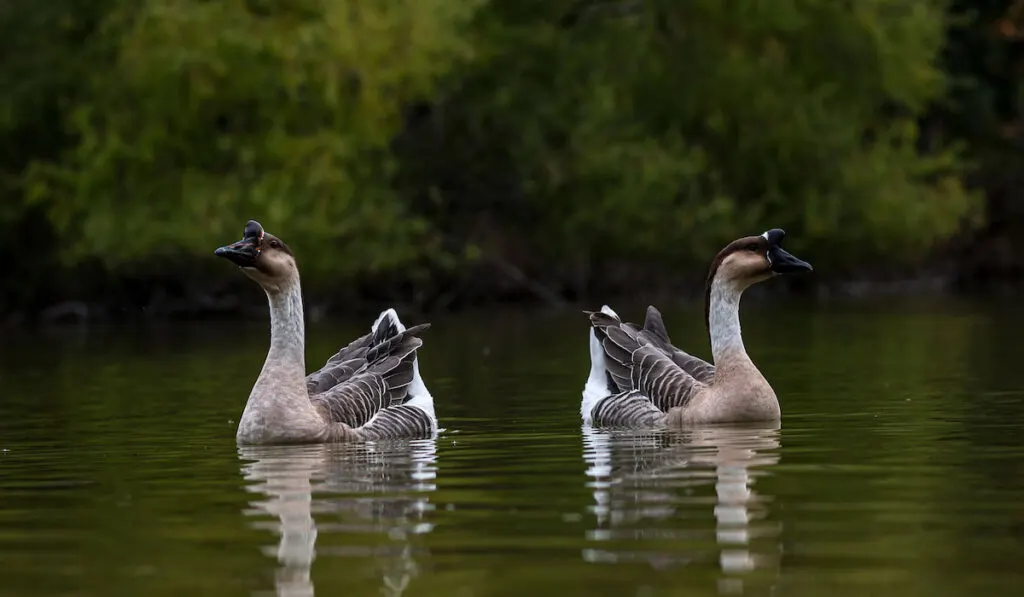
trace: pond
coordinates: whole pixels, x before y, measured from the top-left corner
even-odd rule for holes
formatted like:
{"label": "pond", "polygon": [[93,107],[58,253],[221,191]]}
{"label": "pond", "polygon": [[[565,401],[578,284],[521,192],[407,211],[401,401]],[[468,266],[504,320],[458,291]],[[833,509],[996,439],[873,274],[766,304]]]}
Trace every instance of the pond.
{"label": "pond", "polygon": [[[0,595],[429,595],[433,596],[618,595],[1020,595],[1024,589],[1024,371],[1017,348],[1024,310],[1011,305],[945,300],[913,300],[789,305],[777,300],[747,300],[743,308],[744,335],[749,351],[778,392],[784,413],[781,425],[725,426],[670,432],[608,432],[581,428],[578,398],[589,367],[585,317],[576,310],[505,310],[431,316],[420,363],[444,429],[436,439],[367,445],[237,448],[234,427],[267,348],[267,322],[170,324],[5,331],[0,348]],[[314,367],[369,325],[370,319],[310,323],[308,361]],[[709,355],[699,308],[662,309],[675,343],[703,357]],[[645,304],[614,305],[627,319],[641,319]]]}

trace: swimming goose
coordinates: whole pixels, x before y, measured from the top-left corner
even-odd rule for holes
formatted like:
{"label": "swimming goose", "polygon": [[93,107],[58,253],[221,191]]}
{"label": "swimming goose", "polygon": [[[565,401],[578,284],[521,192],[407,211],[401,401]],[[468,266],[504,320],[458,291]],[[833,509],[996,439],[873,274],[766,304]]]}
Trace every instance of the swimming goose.
{"label": "swimming goose", "polygon": [[585,423],[594,426],[632,427],[777,420],[781,415],[778,400],[772,388],[748,356],[742,340],[739,321],[739,305],[742,292],[752,285],[780,274],[812,271],[811,265],[793,256],[780,246],[786,233],[781,229],[772,229],[759,236],[750,236],[733,241],[720,251],[712,262],[706,282],[705,319],[711,342],[713,365],[672,346],[659,310],[649,306],[643,328],[624,322],[606,305],[598,312],[587,312],[591,323],[590,338],[591,370],[582,395],[581,414]]}
{"label": "swimming goose", "polygon": [[271,319],[271,337],[270,348],[261,372],[252,389],[238,427],[236,439],[240,445],[351,441],[430,436],[438,429],[432,399],[419,373],[416,352],[423,342],[418,336],[430,324],[422,324],[406,329],[393,309],[386,309],[374,322],[369,333],[358,338],[332,356],[321,369],[307,376],[305,370],[303,309],[299,274],[293,254],[284,242],[265,231],[258,222],[250,220],[245,227],[242,240],[217,249],[214,254],[228,259],[262,287],[268,296]]}

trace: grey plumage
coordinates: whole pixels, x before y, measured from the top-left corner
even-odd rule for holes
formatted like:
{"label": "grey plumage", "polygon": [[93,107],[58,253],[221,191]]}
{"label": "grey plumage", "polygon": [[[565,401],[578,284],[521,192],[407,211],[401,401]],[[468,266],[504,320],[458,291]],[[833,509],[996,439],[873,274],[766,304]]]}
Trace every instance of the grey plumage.
{"label": "grey plumage", "polygon": [[648,397],[637,391],[629,391],[608,396],[595,406],[592,416],[595,424],[599,426],[612,427],[643,427],[656,425],[664,415]]}
{"label": "grey plumage", "polygon": [[644,337],[664,352],[674,362],[697,380],[703,383],[708,383],[714,378],[715,366],[672,345],[671,341],[659,310],[653,306],[648,306],[643,329],[648,334]]}
{"label": "grey plumage", "polygon": [[432,430],[430,416],[421,409],[404,404],[411,399],[409,389],[414,377],[414,364],[417,349],[423,344],[418,334],[428,328],[430,324],[420,324],[400,332],[390,317],[383,317],[377,329],[353,341],[329,359],[321,369],[307,376],[306,381],[311,400],[326,421],[347,424],[367,439],[429,436]]}
{"label": "grey plumage", "polygon": [[[588,313],[592,326],[589,345],[591,368],[583,389],[580,410],[584,422],[591,424],[670,425],[779,420],[781,413],[778,396],[746,352],[739,323],[739,306],[742,293],[751,286],[783,274],[813,271],[813,266],[782,249],[783,229],[771,229],[758,236],[748,236],[732,241],[715,256],[708,271],[705,287],[705,318],[714,366],[673,346],[658,310],[650,306],[642,327],[623,322],[607,305],[598,312]],[[637,401],[644,396],[662,417]],[[611,414],[613,404],[619,405],[621,413]]]}
{"label": "grey plumage", "polygon": [[710,379],[715,374],[713,366],[674,347],[671,343],[658,310],[650,306],[643,329],[620,320],[617,316],[602,312],[588,312],[595,335],[604,352],[604,361],[610,395],[599,402],[594,408],[592,414],[594,424],[601,426],[649,426],[658,423],[670,409],[686,405],[705,384],[697,375]]}
{"label": "grey plumage", "polygon": [[425,324],[406,329],[393,308],[383,311],[372,326],[370,332],[356,339],[330,357],[319,370],[307,375],[305,365],[305,332],[300,275],[293,253],[280,239],[266,232],[258,222],[251,220],[245,226],[242,240],[217,248],[215,254],[231,261],[266,291],[270,312],[270,346],[262,369],[253,386],[238,424],[236,440],[240,445],[285,444],[359,441],[401,437],[412,438],[432,435],[436,428],[433,399],[419,374],[416,355],[423,341],[417,336],[430,325]]}
{"label": "grey plumage", "polygon": [[382,409],[370,422],[360,429],[364,436],[376,439],[387,439],[429,437],[432,433],[432,422],[428,415],[422,410],[413,406],[403,404]]}

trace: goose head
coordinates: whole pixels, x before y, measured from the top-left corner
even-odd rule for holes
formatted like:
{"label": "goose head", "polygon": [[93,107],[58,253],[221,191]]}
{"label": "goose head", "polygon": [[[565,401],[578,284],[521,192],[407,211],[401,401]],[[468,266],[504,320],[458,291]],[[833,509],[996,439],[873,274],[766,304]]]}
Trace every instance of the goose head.
{"label": "goose head", "polygon": [[733,288],[740,290],[778,275],[813,271],[812,266],[781,247],[785,234],[784,230],[777,228],[766,231],[760,235],[740,238],[730,243],[718,253],[711,266],[707,281],[708,288],[717,280],[729,283]]}
{"label": "goose head", "polygon": [[285,243],[275,236],[266,232],[256,220],[250,220],[245,227],[242,240],[216,249],[214,254],[230,261],[236,265],[249,277],[268,290],[276,290],[298,278],[298,269],[293,253]]}

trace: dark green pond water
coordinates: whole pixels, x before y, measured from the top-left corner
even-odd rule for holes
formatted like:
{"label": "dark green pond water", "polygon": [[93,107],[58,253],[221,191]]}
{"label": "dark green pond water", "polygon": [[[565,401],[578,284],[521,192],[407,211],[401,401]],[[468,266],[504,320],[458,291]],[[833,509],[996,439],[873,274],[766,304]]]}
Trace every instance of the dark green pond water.
{"label": "dark green pond water", "polygon": [[[1019,349],[1024,310],[995,304],[892,302],[787,308],[748,300],[743,317],[746,345],[779,394],[784,416],[780,427],[722,427],[663,434],[599,432],[581,429],[578,398],[588,370],[585,318],[576,311],[508,311],[434,317],[420,361],[445,431],[432,441],[353,446],[241,449],[234,445],[235,424],[266,351],[265,322],[5,332],[0,350],[0,595],[429,595],[433,596],[748,595],[1024,595],[1024,367]],[[317,365],[370,322],[310,324],[308,362]],[[707,356],[699,309],[664,312],[675,342]],[[631,320],[641,316],[643,306],[614,305]]]}

